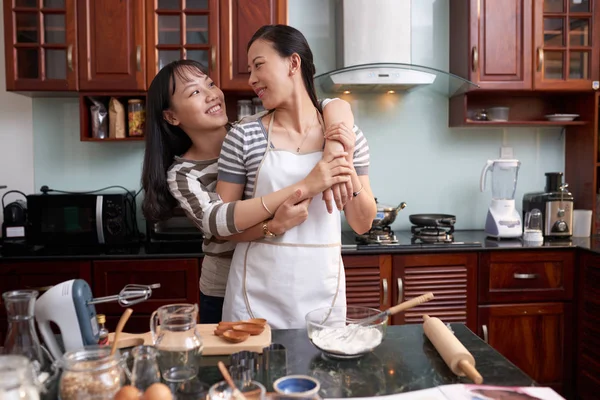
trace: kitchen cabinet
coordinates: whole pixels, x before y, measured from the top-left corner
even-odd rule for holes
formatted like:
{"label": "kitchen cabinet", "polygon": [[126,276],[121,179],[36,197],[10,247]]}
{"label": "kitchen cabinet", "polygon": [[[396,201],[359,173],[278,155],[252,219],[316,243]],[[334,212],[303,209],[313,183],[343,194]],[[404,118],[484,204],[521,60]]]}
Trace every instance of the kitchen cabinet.
{"label": "kitchen cabinet", "polygon": [[78,0],[78,38],[80,59],[79,66],[79,88],[83,91],[94,91],[105,90],[124,91],[145,90],[146,86],[145,75],[145,37],[144,0],[104,0],[100,1],[88,0]]}
{"label": "kitchen cabinet", "polygon": [[568,397],[572,388],[573,336],[572,320],[573,316],[572,303],[574,284],[574,275],[575,253],[571,251],[497,251],[481,253],[479,267],[479,332],[482,338],[540,384],[550,386]]}
{"label": "kitchen cabinet", "polygon": [[[153,290],[152,295],[148,300],[132,306],[135,315],[149,317],[151,313],[161,306],[176,303],[186,303],[199,304],[199,268],[198,259],[162,259],[158,260],[117,260],[93,261],[93,292],[95,297],[99,297],[117,294],[128,284],[149,284],[160,283],[161,287]],[[96,305],[97,312],[107,315],[107,321],[113,321],[115,317],[120,316],[124,310],[117,302]],[[147,326],[143,329],[148,330]]]}
{"label": "kitchen cabinet", "polygon": [[349,256],[345,255],[343,258],[345,268],[346,282],[346,294],[348,306],[361,306],[374,308],[384,310],[391,306],[391,301],[392,255],[363,255]]}
{"label": "kitchen cabinet", "polygon": [[287,0],[230,0],[221,2],[220,21],[221,54],[220,61],[220,86],[222,90],[251,91],[248,81],[249,77],[247,55],[247,45],[255,32],[263,25],[282,24],[287,24]]}
{"label": "kitchen cabinet", "polygon": [[214,82],[219,85],[219,69],[216,64],[219,56],[219,6],[230,1],[206,0],[159,0],[147,3],[146,16],[147,75],[148,87],[157,72],[170,62],[181,59],[191,59],[199,62],[205,66]]}
{"label": "kitchen cabinet", "polygon": [[578,316],[577,331],[577,342],[576,355],[577,359],[576,378],[577,398],[587,400],[597,399],[600,391],[600,344],[597,340],[600,336],[600,255],[586,252],[581,258],[577,307]]}
{"label": "kitchen cabinet", "polygon": [[600,4],[587,0],[578,1],[564,0],[455,0],[450,9],[450,72],[471,80],[485,90],[512,90],[593,91],[593,82],[599,80],[600,31],[597,25],[600,21]]}
{"label": "kitchen cabinet", "polygon": [[433,317],[437,317],[446,322],[456,322],[465,323],[471,330],[475,331],[477,324],[477,253],[458,253],[395,255],[393,259],[393,267],[392,278],[394,283],[392,292],[393,296],[393,302],[397,303],[414,298],[427,292],[433,292],[435,297],[432,301],[425,303],[393,317],[393,324],[422,323],[422,315],[427,314]]}
{"label": "kitchen cabinet", "polygon": [[3,3],[6,74],[6,87],[8,91],[76,91],[78,87],[78,67],[76,25],[76,0],[5,0]]}

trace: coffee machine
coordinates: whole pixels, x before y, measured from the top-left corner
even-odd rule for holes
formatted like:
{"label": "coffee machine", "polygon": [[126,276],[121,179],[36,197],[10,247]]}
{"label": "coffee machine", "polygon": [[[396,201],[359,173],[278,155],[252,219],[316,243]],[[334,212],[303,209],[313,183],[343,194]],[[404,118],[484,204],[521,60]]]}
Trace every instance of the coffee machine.
{"label": "coffee machine", "polygon": [[523,215],[530,211],[536,209],[541,211],[543,224],[542,229],[543,234],[546,239],[569,239],[572,235],[573,213],[574,198],[572,194],[567,190],[568,184],[563,183],[563,172],[550,172],[545,174],[546,178],[546,186],[544,192],[530,193],[525,194],[523,198],[522,209]]}

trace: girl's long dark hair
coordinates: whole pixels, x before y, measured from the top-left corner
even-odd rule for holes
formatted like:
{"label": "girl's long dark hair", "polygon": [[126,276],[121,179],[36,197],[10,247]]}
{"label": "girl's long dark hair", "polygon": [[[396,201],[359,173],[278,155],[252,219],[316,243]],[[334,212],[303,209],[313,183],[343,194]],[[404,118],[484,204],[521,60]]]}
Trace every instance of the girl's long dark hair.
{"label": "girl's long dark hair", "polygon": [[259,28],[250,40],[247,47],[247,51],[255,41],[260,39],[271,43],[281,57],[288,57],[295,53],[299,54],[301,61],[301,71],[304,84],[310,98],[314,106],[322,113],[322,109],[316,95],[314,80],[314,76],[316,71],[313,60],[313,55],[306,39],[302,33],[293,27],[286,25],[266,25]]}
{"label": "girl's long dark hair", "polygon": [[176,77],[188,82],[191,76],[207,75],[206,71],[202,64],[192,60],[179,60],[170,63],[161,69],[153,80],[148,90],[146,109],[145,150],[142,175],[142,186],[145,191],[142,209],[145,218],[150,221],[158,221],[170,217],[173,210],[178,203],[170,193],[167,181],[167,170],[171,165],[175,156],[183,155],[192,145],[191,139],[180,127],[171,125],[164,119],[163,112],[170,108],[170,100],[176,89]]}

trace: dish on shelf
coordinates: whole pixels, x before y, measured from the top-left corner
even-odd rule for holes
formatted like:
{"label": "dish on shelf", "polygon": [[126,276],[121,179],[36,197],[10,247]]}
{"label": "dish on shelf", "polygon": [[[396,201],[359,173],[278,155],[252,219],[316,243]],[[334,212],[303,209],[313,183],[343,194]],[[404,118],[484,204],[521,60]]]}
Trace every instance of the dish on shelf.
{"label": "dish on shelf", "polygon": [[551,115],[547,115],[544,117],[550,121],[572,121],[578,117],[579,117],[579,114],[549,114]]}

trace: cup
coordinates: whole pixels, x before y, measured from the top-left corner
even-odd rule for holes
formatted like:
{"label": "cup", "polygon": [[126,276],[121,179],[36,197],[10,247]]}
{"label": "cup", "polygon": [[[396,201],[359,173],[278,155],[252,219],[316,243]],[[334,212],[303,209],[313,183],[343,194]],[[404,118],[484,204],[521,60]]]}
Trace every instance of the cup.
{"label": "cup", "polygon": [[589,237],[591,234],[592,210],[573,210],[573,237]]}
{"label": "cup", "polygon": [[273,390],[281,396],[279,397],[294,398],[316,398],[320,389],[320,382],[312,377],[304,375],[290,375],[277,379],[273,384]]}

